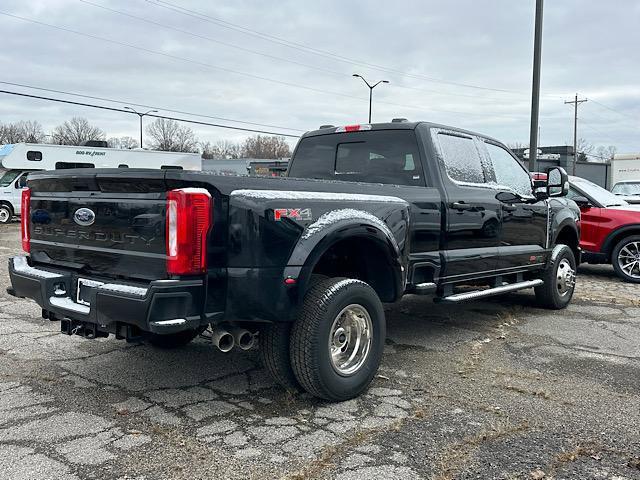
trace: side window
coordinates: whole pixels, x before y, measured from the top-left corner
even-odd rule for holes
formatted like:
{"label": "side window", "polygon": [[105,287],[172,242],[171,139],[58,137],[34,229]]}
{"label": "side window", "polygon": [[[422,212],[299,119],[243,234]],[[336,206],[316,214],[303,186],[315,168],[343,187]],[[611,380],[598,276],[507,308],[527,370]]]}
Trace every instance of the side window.
{"label": "side window", "polygon": [[56,171],[58,169],[66,169],[87,168],[95,168],[95,165],[90,163],[70,162],[56,162],[55,167]]}
{"label": "side window", "polygon": [[532,196],[532,182],[529,174],[512,155],[503,148],[492,143],[484,142],[491,161],[497,185],[508,187],[516,193],[523,196]]}
{"label": "side window", "polygon": [[442,132],[438,132],[437,136],[444,162],[446,172],[451,179],[459,182],[481,184],[486,182],[481,158],[472,137],[460,136]]}
{"label": "side window", "polygon": [[290,165],[289,172],[289,176],[297,178],[333,179],[335,174],[334,169],[334,164],[336,152],[336,146],[334,138],[339,136],[323,136],[309,137],[302,140],[298,146],[293,160]]}
{"label": "side window", "polygon": [[27,160],[32,161],[41,161],[43,157],[42,156],[42,152],[38,151],[27,151]]}
{"label": "side window", "polygon": [[28,173],[25,173],[20,177],[16,183],[16,188],[23,188],[27,186],[27,181]]}

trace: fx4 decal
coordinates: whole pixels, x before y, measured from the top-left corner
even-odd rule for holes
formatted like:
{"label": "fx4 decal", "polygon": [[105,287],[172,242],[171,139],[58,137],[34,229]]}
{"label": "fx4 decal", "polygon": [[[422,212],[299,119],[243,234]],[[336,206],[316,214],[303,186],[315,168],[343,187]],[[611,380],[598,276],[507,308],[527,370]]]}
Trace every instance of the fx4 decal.
{"label": "fx4 decal", "polygon": [[280,221],[284,218],[288,218],[292,220],[300,221],[307,220],[312,220],[312,213],[310,208],[305,208],[289,209],[286,208],[282,209],[274,209],[274,221]]}

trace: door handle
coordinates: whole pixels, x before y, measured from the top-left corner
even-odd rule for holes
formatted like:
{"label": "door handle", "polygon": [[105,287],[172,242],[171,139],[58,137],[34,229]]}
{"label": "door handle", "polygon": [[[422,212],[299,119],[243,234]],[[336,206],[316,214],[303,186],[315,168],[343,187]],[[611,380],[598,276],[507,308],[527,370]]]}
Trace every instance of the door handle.
{"label": "door handle", "polygon": [[516,211],[518,207],[513,205],[503,205],[502,208],[504,211],[511,212]]}
{"label": "door handle", "polygon": [[469,210],[473,208],[473,206],[464,202],[465,201],[459,201],[461,202],[456,202],[452,203],[452,207],[457,210],[461,211],[465,210]]}

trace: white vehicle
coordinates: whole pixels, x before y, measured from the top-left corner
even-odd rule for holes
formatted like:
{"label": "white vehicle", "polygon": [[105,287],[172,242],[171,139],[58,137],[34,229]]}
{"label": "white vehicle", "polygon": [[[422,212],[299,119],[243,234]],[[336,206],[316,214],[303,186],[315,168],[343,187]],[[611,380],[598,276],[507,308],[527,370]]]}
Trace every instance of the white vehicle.
{"label": "white vehicle", "polygon": [[608,187],[612,188],[617,184],[623,182],[635,181],[640,182],[640,153],[631,153],[629,154],[615,154],[613,159],[611,161],[611,173]]}
{"label": "white vehicle", "polygon": [[612,188],[611,191],[613,194],[620,196],[629,203],[636,204],[640,204],[640,180],[635,181],[624,181],[616,183]]}
{"label": "white vehicle", "polygon": [[98,147],[19,143],[0,146],[0,163],[6,171],[0,179],[0,223],[8,223],[14,215],[20,215],[21,205],[21,190],[25,187],[28,174],[33,171],[78,168],[136,168],[202,170],[202,162],[200,154],[193,153],[169,152],[138,149],[128,150]]}

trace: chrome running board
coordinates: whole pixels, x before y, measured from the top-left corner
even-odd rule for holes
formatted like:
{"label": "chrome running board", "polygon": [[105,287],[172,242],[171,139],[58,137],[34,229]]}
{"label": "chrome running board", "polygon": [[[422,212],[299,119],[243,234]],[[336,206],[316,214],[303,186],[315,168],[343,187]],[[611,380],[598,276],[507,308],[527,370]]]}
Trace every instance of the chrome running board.
{"label": "chrome running board", "polygon": [[544,283],[542,279],[534,279],[496,287],[487,289],[455,294],[438,299],[439,302],[455,303],[482,298],[505,293],[519,290],[538,286]]}

